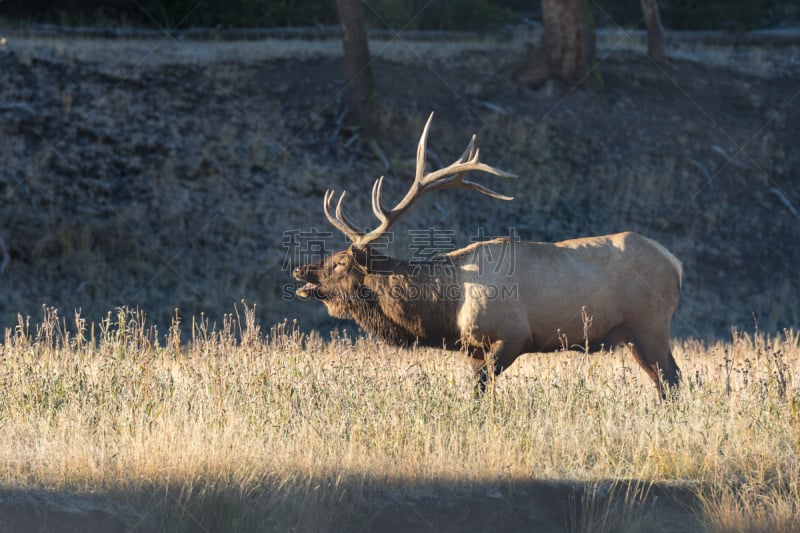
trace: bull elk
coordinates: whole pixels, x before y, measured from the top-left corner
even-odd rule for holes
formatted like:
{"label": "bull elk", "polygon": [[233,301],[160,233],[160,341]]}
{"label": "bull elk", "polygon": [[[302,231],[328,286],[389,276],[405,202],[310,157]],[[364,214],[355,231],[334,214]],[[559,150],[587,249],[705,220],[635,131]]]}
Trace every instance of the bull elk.
{"label": "bull elk", "polygon": [[[594,349],[626,343],[638,363],[655,383],[663,398],[668,388],[679,386],[680,372],[670,350],[670,322],[679,300],[682,275],[682,263],[659,243],[631,232],[575,239],[555,243],[521,242],[506,238],[478,242],[426,261],[399,260],[381,254],[372,246],[424,193],[451,188],[471,189],[496,199],[513,200],[480,184],[463,178],[471,170],[503,177],[515,176],[480,162],[474,136],[462,156],[448,167],[426,173],[426,144],[433,113],[422,131],[417,151],[415,179],[405,196],[389,211],[382,204],[383,177],[376,180],[372,189],[372,209],[380,224],[369,232],[357,227],[343,211],[344,191],[333,209],[334,191],[326,191],[322,208],[329,222],[352,242],[350,247],[318,261],[294,268],[293,277],[302,284],[295,292],[300,299],[320,299],[332,317],[354,319],[366,332],[394,345],[407,346],[417,344],[466,351],[478,376],[478,386],[482,392],[491,373],[498,375],[523,353],[558,351],[568,338]],[[585,316],[591,316],[590,327]]]}

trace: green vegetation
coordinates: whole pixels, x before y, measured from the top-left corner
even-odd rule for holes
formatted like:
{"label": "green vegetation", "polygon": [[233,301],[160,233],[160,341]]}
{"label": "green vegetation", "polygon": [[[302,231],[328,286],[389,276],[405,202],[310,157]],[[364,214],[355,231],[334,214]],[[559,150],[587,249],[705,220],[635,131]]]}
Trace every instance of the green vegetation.
{"label": "green vegetation", "polygon": [[[207,1],[199,4],[188,0],[143,0],[140,4],[115,0],[94,0],[78,2],[73,0],[46,1],[38,0],[7,0],[0,4],[0,12],[16,18],[53,21],[65,24],[125,24],[174,28],[199,27],[268,27],[330,25],[337,24],[335,1],[301,0],[290,2],[275,2],[260,0]],[[372,0],[366,3],[365,14],[370,25],[377,28],[410,29],[461,29],[484,30],[518,19],[511,9],[515,2],[490,2],[485,0],[430,1]]]}
{"label": "green vegetation", "polygon": [[749,0],[745,1],[711,0],[700,2],[693,0],[672,0],[666,3],[663,10],[664,22],[669,28],[676,29],[696,30],[707,29],[732,29],[741,31],[780,25],[785,22],[792,21],[796,24],[800,15],[800,9],[795,2],[788,2],[780,0]]}
{"label": "green vegetation", "polygon": [[[243,307],[215,328],[202,317],[181,326],[192,338],[183,340],[177,322],[163,338],[141,313],[122,309],[98,325],[88,325],[78,316],[66,320],[48,308],[40,325],[24,320],[5,333],[0,371],[0,484],[5,492],[36,494],[41,506],[44,494],[80,494],[93,503],[92,513],[70,515],[96,520],[101,511],[135,530],[195,531],[348,530],[422,516],[430,528],[450,508],[532,502],[533,481],[566,483],[574,497],[563,496],[553,487],[548,512],[567,530],[637,530],[656,519],[669,531],[690,516],[694,531],[796,531],[800,525],[799,455],[800,445],[800,335],[791,331],[778,338],[737,335],[730,342],[707,345],[691,340],[673,346],[686,380],[682,391],[669,403],[661,403],[625,351],[592,355],[573,352],[534,357],[498,379],[484,399],[473,398],[472,378],[461,356],[418,350],[405,352],[341,334],[330,342],[298,333],[293,324],[280,324],[263,335],[254,319],[254,309]],[[684,493],[683,501],[658,515],[653,506],[667,504],[672,489]],[[0,515],[9,511],[0,495]]]}
{"label": "green vegetation", "polygon": [[[724,0],[670,0],[659,3],[663,23],[666,28],[673,30],[699,30],[718,29],[744,31],[760,28],[765,28],[789,24],[797,24],[800,19],[800,10],[795,3],[783,0],[748,0],[744,1]],[[591,2],[598,24],[630,26],[637,25],[643,28],[643,18],[639,2],[602,2]]]}
{"label": "green vegetation", "polygon": [[[209,1],[199,3],[188,0],[143,0],[139,3],[120,0],[56,0],[6,0],[0,3],[0,15],[23,20],[46,21],[70,25],[126,25],[175,28],[200,27],[268,27],[334,25],[337,21],[334,1],[312,0],[280,1],[255,0]],[[365,14],[371,27],[400,30],[494,30],[506,24],[520,21],[522,17],[538,19],[539,3],[533,0],[504,0],[491,2],[487,0],[366,0]],[[672,0],[661,4],[662,15],[665,25],[672,29],[731,29],[744,30],[778,25],[800,19],[797,6],[791,0],[710,0],[701,2],[686,0]],[[590,3],[600,24],[623,25],[642,24],[639,2],[613,2],[607,0]]]}

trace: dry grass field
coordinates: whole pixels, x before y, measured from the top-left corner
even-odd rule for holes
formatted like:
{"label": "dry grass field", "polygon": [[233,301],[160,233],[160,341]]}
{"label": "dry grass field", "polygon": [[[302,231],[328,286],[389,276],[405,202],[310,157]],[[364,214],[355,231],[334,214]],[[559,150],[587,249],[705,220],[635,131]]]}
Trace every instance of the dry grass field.
{"label": "dry grass field", "polygon": [[[797,531],[800,526],[800,459],[800,334],[790,331],[775,337],[734,334],[730,341],[708,344],[695,341],[676,342],[673,349],[686,379],[678,396],[663,404],[625,351],[587,355],[578,351],[528,357],[496,380],[484,398],[474,398],[472,378],[460,355],[430,350],[397,350],[342,332],[331,341],[301,334],[291,322],[261,332],[253,308],[243,305],[217,326],[200,317],[167,332],[156,331],[141,312],[121,309],[97,325],[46,308],[40,324],[24,320],[6,331],[0,354],[0,531],[411,531]],[[191,331],[191,339],[180,338],[180,331]]]}

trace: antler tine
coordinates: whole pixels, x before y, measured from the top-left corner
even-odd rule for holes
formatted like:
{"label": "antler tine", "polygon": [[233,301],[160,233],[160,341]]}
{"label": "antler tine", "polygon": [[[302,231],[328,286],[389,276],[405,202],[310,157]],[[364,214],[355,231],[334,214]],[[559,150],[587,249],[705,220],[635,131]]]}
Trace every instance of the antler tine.
{"label": "antler tine", "polygon": [[479,171],[494,175],[501,177],[513,178],[517,177],[516,175],[491,166],[483,163],[479,161],[480,150],[478,148],[468,147],[468,151],[473,150],[470,158],[464,162],[460,160],[446,167],[430,173],[421,180],[422,185],[429,190],[439,190],[446,187],[456,186],[463,182],[463,176],[469,171]]}
{"label": "antler tine", "polygon": [[357,227],[344,216],[342,209],[342,203],[347,191],[343,191],[338,200],[335,212],[335,217],[330,211],[332,201],[335,195],[335,191],[330,189],[325,192],[323,207],[324,213],[329,222],[338,230],[342,233],[354,243],[358,242],[361,238],[363,234]]}
{"label": "antler tine", "polygon": [[331,206],[331,202],[335,194],[335,190],[329,189],[325,192],[323,206],[324,213],[329,222],[337,229],[347,235],[350,228],[347,228],[336,218],[331,214],[330,210]]}
{"label": "antler tine", "polygon": [[466,149],[458,160],[447,167],[425,174],[427,139],[434,114],[430,113],[422,132],[417,149],[416,171],[414,180],[404,197],[392,208],[388,210],[383,207],[381,198],[384,176],[379,177],[373,185],[371,198],[373,212],[380,222],[376,228],[368,232],[361,229],[347,218],[342,207],[345,191],[341,194],[337,203],[334,216],[330,211],[335,192],[329,189],[324,196],[324,212],[330,223],[349,238],[355,247],[364,248],[387,232],[394,222],[410,208],[423,193],[448,188],[468,188],[497,199],[510,200],[514,198],[497,192],[479,183],[463,180],[468,171],[478,171],[502,177],[517,177],[510,173],[480,162],[479,157],[480,152],[476,145],[476,135],[473,135]]}
{"label": "antler tine", "polygon": [[[466,188],[475,190],[493,198],[503,200],[510,201],[514,199],[514,197],[501,194],[481,184],[475,182],[462,180],[459,182]],[[504,177],[515,177],[514,175],[508,175]]]}
{"label": "antler tine", "polygon": [[[345,192],[343,192],[338,201],[336,208],[336,217],[344,224],[353,231],[354,234],[360,238],[365,232],[361,227],[350,220],[344,213],[342,208]],[[354,241],[355,244],[355,239],[350,238]]]}
{"label": "antler tine", "polygon": [[474,133],[466,148],[458,160],[446,167],[424,175],[424,151],[421,156],[420,151],[425,149],[428,131],[433,115],[431,114],[421,137],[417,157],[417,173],[415,185],[431,191],[460,186],[462,184],[495,198],[510,200],[514,198],[506,196],[472,182],[464,182],[463,177],[470,170],[480,171],[499,176],[513,178],[518,176],[479,162],[480,149],[475,146],[477,137]]}
{"label": "antler tine", "polygon": [[339,229],[337,222],[330,212],[330,206],[332,198],[335,194],[335,190],[331,189],[327,189],[324,195],[323,203],[323,207],[324,213],[330,222]]}
{"label": "antler tine", "polygon": [[415,176],[417,181],[424,177],[426,161],[426,149],[428,133],[435,113],[432,111],[427,120],[420,138],[417,150],[416,171]]}
{"label": "antler tine", "polygon": [[475,145],[477,137],[476,134],[473,134],[469,143],[467,147],[460,157],[457,162],[461,163],[466,161],[472,159],[475,153]]}
{"label": "antler tine", "polygon": [[373,212],[378,219],[383,223],[388,222],[388,215],[381,203],[383,180],[385,176],[382,176],[376,180],[373,186],[372,193],[372,206]]}

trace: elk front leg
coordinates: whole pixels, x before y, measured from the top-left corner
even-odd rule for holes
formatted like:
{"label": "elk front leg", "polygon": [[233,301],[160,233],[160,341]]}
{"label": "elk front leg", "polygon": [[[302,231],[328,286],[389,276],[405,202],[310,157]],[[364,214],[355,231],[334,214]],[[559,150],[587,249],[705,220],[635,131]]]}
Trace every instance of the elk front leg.
{"label": "elk front leg", "polygon": [[485,393],[488,383],[501,373],[503,369],[502,362],[502,352],[505,345],[504,341],[500,340],[489,343],[487,347],[483,348],[483,358],[475,357],[479,354],[474,354],[471,363],[477,378],[475,391],[477,396],[481,396]]}

